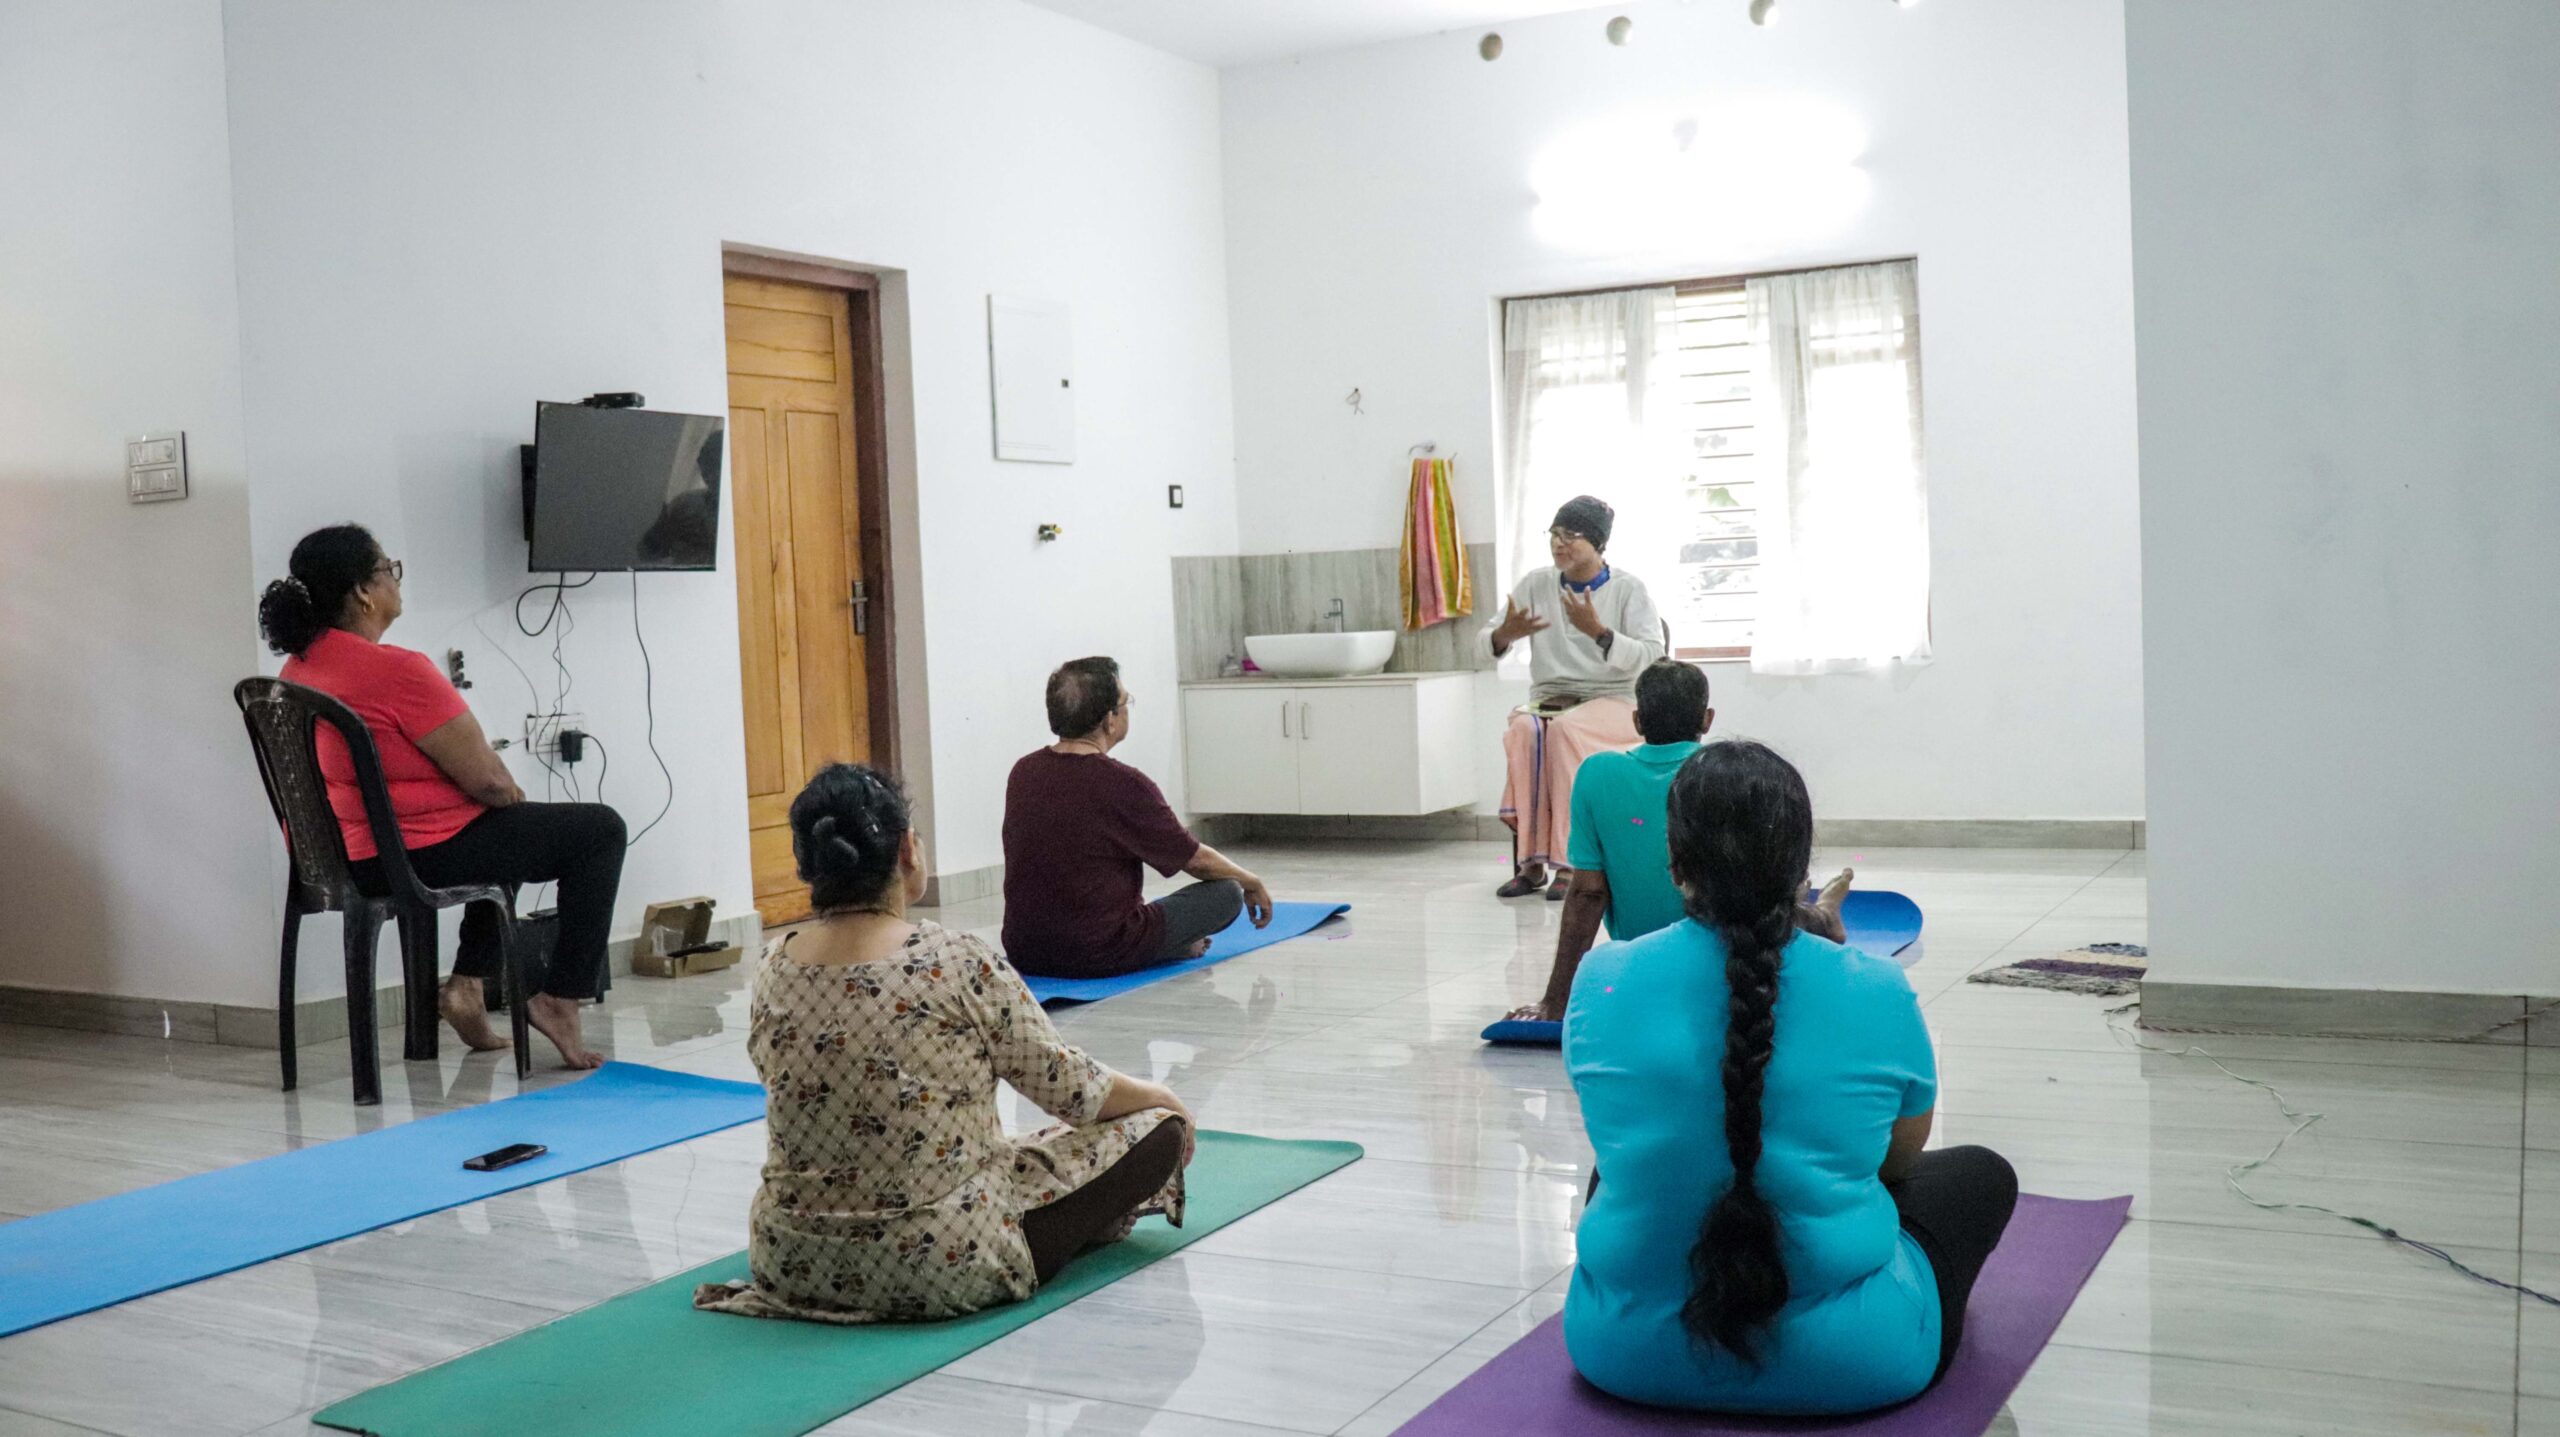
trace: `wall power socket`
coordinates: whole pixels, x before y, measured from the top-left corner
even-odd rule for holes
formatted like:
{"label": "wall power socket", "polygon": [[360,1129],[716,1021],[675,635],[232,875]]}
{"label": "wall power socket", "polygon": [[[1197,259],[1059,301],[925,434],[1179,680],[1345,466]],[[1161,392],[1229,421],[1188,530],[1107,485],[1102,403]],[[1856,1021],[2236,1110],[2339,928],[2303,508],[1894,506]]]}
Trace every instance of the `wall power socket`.
{"label": "wall power socket", "polygon": [[579,712],[529,714],[525,716],[524,745],[537,760],[556,761],[561,759],[559,736],[564,730],[581,731],[586,730],[586,722]]}

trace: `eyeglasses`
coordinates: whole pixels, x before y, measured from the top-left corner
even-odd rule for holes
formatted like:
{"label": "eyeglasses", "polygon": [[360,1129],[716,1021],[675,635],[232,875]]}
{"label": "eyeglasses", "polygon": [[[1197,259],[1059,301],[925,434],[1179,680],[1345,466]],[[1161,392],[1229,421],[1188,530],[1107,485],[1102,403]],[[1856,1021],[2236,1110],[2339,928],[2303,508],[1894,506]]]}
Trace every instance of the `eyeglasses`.
{"label": "eyeglasses", "polygon": [[385,561],[374,569],[374,575],[378,576],[386,573],[397,583],[401,582],[404,576],[404,567],[402,561],[395,559]]}
{"label": "eyeglasses", "polygon": [[1558,528],[1551,528],[1548,536],[1553,543],[1568,544],[1583,539],[1583,535],[1575,532]]}

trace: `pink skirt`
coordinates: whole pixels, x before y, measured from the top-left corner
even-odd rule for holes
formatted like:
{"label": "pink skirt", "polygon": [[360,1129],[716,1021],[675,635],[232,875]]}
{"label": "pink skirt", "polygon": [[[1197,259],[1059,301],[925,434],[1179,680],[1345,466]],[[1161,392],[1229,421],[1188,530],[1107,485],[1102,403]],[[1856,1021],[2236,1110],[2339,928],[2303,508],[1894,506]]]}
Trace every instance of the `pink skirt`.
{"label": "pink skirt", "polygon": [[1507,774],[1499,814],[1515,833],[1515,863],[1564,866],[1569,839],[1571,790],[1580,765],[1590,754],[1631,749],[1643,742],[1634,724],[1634,703],[1622,698],[1597,698],[1545,718],[1527,709],[1514,710],[1504,736]]}

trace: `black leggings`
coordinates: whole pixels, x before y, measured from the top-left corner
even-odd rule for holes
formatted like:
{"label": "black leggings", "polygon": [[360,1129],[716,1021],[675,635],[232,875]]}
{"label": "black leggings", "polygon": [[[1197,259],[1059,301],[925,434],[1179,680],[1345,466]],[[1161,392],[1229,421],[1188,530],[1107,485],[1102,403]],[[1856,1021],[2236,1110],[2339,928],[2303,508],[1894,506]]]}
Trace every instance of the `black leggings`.
{"label": "black leggings", "polygon": [[[431,888],[476,883],[558,882],[559,927],[553,957],[540,992],[584,1001],[600,994],[626,841],[626,824],[613,808],[600,804],[523,802],[487,811],[446,841],[409,851],[409,861],[420,882]],[[498,913],[490,903],[466,906],[453,973],[458,977],[493,978],[499,976]],[[370,893],[383,891],[379,860],[365,859],[350,865],[359,888]]]}
{"label": "black leggings", "polygon": [[2018,1180],[2010,1164],[1996,1153],[1976,1145],[1925,1151],[1901,1180],[1888,1186],[1904,1228],[1927,1254],[1936,1278],[1942,1310],[1941,1356],[1931,1384],[1944,1377],[1960,1343],[1969,1295],[1983,1267],[2009,1224],[2018,1196]]}
{"label": "black leggings", "polygon": [[1224,930],[1234,922],[1244,906],[1243,886],[1231,878],[1197,882],[1154,902],[1164,915],[1164,937],[1148,961],[1149,965],[1180,959],[1189,946]]}
{"label": "black leggings", "polygon": [[1187,1126],[1179,1117],[1168,1117],[1112,1166],[1081,1187],[1051,1203],[1025,1212],[1021,1218],[1022,1231],[1032,1254],[1037,1282],[1046,1286],[1074,1258],[1096,1244],[1165,1186],[1179,1169],[1187,1137]]}

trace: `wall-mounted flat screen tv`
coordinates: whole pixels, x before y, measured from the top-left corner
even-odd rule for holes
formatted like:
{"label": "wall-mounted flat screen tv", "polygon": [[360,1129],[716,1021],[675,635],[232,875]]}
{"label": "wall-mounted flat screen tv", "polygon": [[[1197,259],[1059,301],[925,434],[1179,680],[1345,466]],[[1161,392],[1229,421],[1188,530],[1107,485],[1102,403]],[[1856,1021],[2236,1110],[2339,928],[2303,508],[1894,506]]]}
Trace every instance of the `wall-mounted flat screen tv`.
{"label": "wall-mounted flat screen tv", "polygon": [[529,571],[538,572],[661,570],[710,570],[716,567],[724,420],[714,417],[631,408],[599,408],[570,403],[538,404],[531,496]]}

